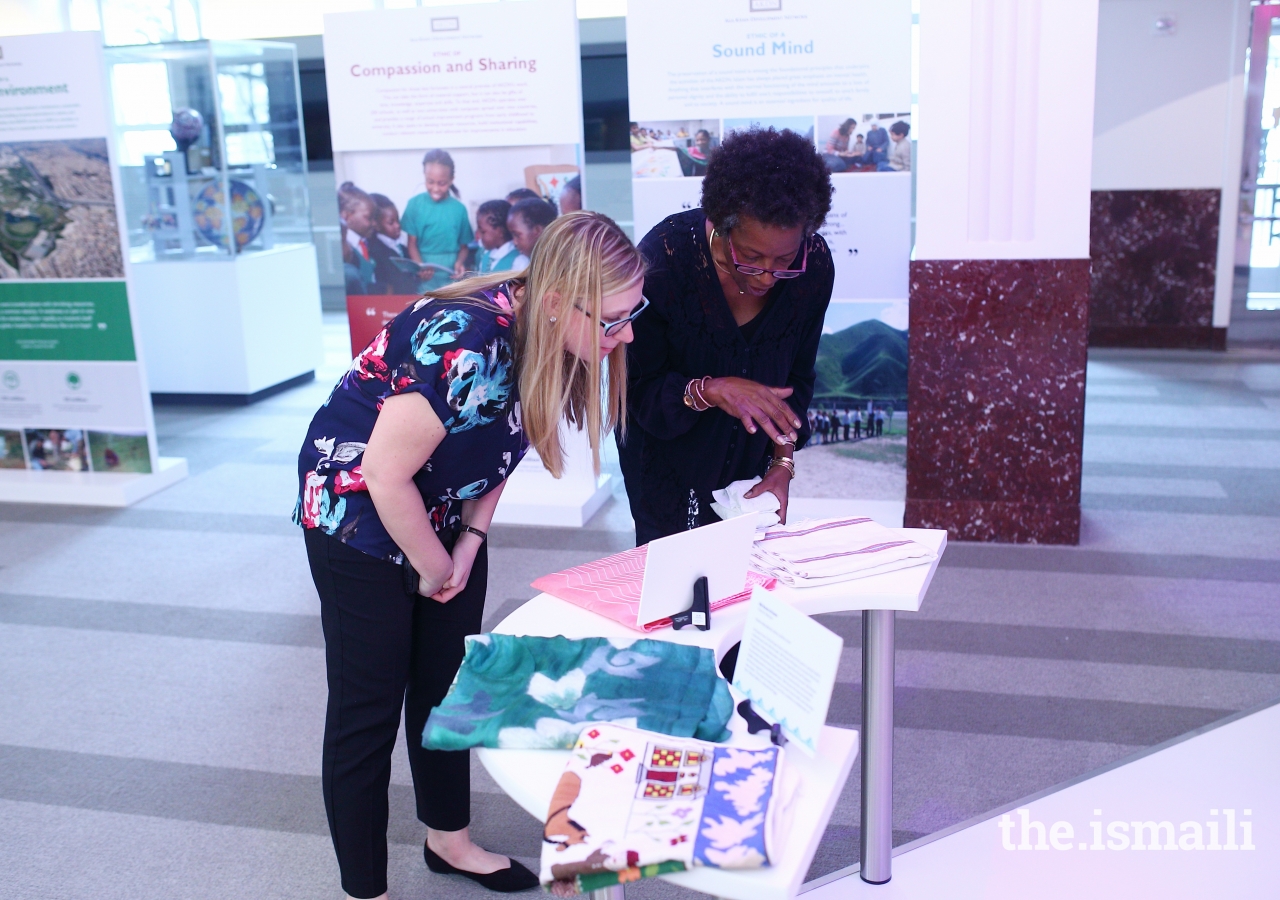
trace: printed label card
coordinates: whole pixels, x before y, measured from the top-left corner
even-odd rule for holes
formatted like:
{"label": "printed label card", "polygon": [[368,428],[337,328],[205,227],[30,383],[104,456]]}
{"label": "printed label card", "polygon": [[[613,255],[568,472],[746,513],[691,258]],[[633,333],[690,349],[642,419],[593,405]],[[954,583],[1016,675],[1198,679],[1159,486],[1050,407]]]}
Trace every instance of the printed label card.
{"label": "printed label card", "polygon": [[753,591],[732,685],[750,700],[755,710],[772,723],[778,723],[789,742],[811,757],[816,756],[819,737],[826,717],[843,647],[842,638],[769,592],[757,587]]}

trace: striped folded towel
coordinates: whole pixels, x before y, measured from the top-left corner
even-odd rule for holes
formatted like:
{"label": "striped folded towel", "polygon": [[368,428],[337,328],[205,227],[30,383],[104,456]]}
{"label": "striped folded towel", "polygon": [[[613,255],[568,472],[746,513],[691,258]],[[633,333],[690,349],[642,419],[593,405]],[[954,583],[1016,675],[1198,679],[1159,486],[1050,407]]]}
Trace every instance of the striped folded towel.
{"label": "striped folded towel", "polygon": [[887,529],[867,517],[813,520],[771,527],[757,536],[752,553],[752,568],[777,579],[790,587],[812,587],[842,582],[903,568],[931,563],[937,556],[930,548],[912,540],[903,529]]}

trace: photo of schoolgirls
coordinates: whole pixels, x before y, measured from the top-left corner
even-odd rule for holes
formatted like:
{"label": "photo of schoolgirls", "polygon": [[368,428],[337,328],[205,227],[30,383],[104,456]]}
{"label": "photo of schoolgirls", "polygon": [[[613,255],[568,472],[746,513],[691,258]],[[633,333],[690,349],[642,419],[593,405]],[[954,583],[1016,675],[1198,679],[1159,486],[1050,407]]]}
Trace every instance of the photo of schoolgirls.
{"label": "photo of schoolgirls", "polygon": [[390,295],[416,298],[472,274],[523,269],[542,230],[559,214],[558,202],[568,208],[581,208],[581,184],[575,146],[546,146],[446,150],[365,152],[336,154],[337,198],[342,237],[343,266],[348,297]]}
{"label": "photo of schoolgirls", "polygon": [[718,119],[632,122],[630,126],[630,143],[633,178],[673,178],[705,175],[709,155],[720,145],[720,123]]}
{"label": "photo of schoolgirls", "polygon": [[876,172],[909,172],[911,168],[910,113],[869,113],[860,115],[834,116],[819,116],[817,120],[818,149],[829,170],[834,174]]}

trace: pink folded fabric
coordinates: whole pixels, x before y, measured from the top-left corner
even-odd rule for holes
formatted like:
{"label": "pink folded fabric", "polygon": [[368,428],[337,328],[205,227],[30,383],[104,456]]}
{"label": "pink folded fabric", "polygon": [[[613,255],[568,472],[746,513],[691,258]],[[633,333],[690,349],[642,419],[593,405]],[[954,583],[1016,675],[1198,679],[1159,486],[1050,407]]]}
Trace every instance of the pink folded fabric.
{"label": "pink folded fabric", "polygon": [[[671,620],[666,618],[640,626],[637,621],[647,550],[646,545],[538,578],[531,584],[534,588],[620,623],[637,631],[650,632],[671,626]],[[749,599],[753,587],[760,586],[772,591],[777,583],[774,578],[749,570],[743,592],[711,602],[712,611]]]}

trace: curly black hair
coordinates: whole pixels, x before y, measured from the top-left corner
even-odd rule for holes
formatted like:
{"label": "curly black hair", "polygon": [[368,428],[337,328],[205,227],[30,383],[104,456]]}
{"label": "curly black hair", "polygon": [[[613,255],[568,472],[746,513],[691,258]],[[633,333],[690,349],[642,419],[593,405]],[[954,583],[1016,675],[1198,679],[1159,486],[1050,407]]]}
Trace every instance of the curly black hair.
{"label": "curly black hair", "polygon": [[702,188],[702,206],[706,215],[719,229],[732,230],[744,214],[765,224],[785,228],[802,226],[808,235],[821,227],[830,208],[833,189],[829,172],[812,141],[789,130],[753,128],[749,130],[730,133],[710,158]]}

